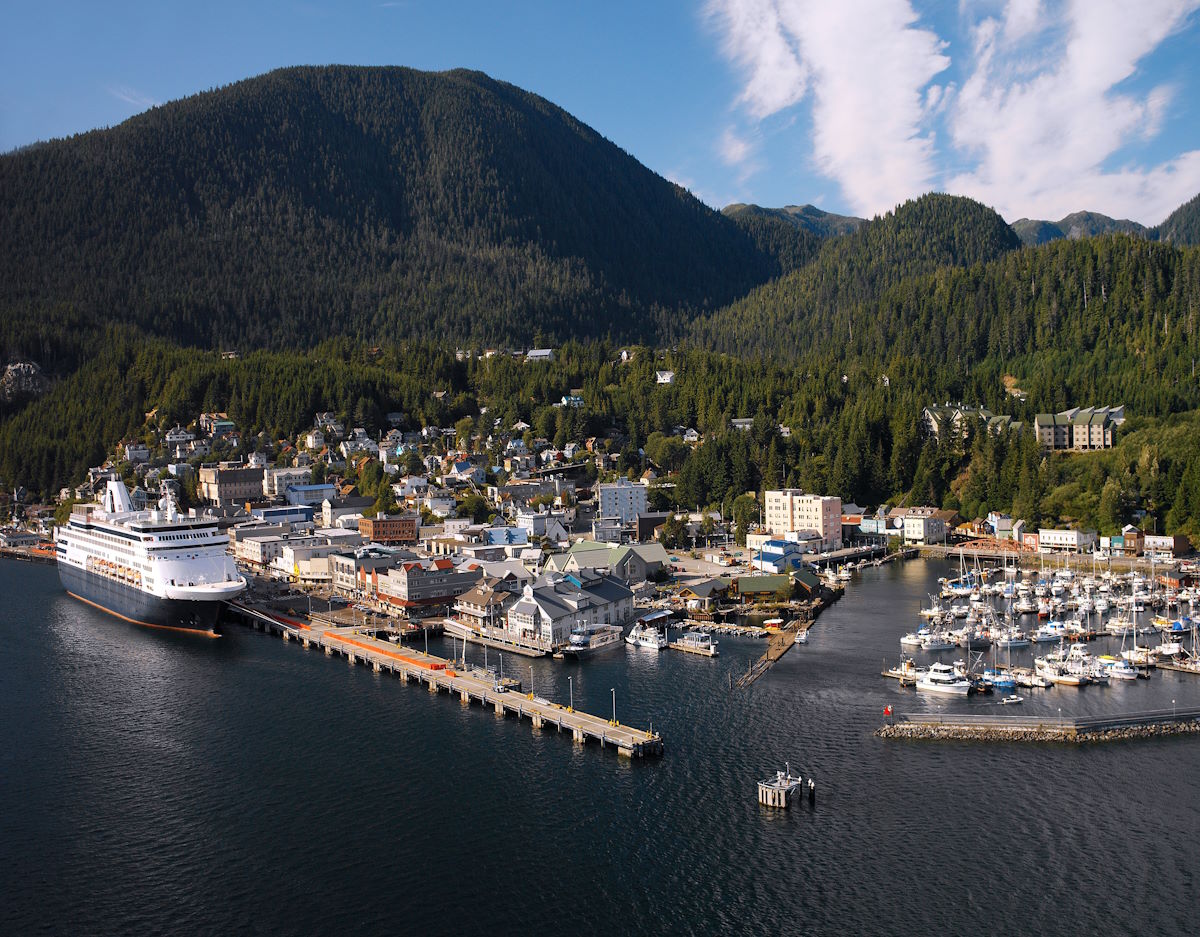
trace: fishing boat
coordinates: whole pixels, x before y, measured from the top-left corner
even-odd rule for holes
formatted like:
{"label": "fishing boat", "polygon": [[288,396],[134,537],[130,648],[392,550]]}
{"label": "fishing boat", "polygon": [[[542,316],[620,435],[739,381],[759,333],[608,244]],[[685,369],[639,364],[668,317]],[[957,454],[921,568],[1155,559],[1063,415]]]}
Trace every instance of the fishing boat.
{"label": "fishing boat", "polygon": [[1005,697],[1000,701],[1002,705],[1006,705],[1019,704],[1023,702],[1024,698],[1016,694],[1012,694]]}

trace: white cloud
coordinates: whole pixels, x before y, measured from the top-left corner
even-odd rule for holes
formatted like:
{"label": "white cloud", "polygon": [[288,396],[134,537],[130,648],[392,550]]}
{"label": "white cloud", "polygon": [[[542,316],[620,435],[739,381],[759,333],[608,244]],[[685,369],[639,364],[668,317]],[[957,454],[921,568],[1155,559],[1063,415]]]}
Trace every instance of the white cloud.
{"label": "white cloud", "polygon": [[743,164],[754,153],[754,146],[747,140],[740,136],[731,128],[727,128],[724,132],[718,145],[718,153],[723,162],[727,165],[736,166]]}
{"label": "white cloud", "polygon": [[161,102],[128,86],[111,86],[106,89],[109,94],[121,101],[138,109],[143,110],[158,106]]}
{"label": "white cloud", "polygon": [[[1142,70],[1165,40],[1189,24],[1200,0],[984,0],[962,0],[956,12],[971,41],[954,46],[959,83],[942,75],[950,64],[949,48],[920,17],[909,0],[709,0],[707,19],[720,33],[723,52],[744,77],[735,106],[753,124],[805,102],[811,107],[812,137],[801,157],[839,185],[852,210],[867,215],[934,188],[978,198],[1012,220],[1022,216],[1056,218],[1083,208],[1154,224],[1200,189],[1200,150],[1136,159],[1127,153],[1154,140],[1170,118],[1176,89],[1166,81],[1147,88]],[[747,133],[723,137],[718,150],[727,163],[744,169],[754,150],[737,150]],[[1141,90],[1131,90],[1129,81],[1136,77]]]}
{"label": "white cloud", "polygon": [[[1189,14],[1200,6],[1199,0],[1145,0],[1135,5],[1115,0],[1072,0],[1056,19],[1045,19],[1014,48],[1006,48],[993,21],[986,20],[977,27],[974,68],[960,90],[949,124],[953,142],[974,161],[972,168],[948,179],[946,188],[991,203],[1010,221],[1023,216],[1057,218],[1083,208],[1154,224],[1200,189],[1200,153],[1186,153],[1149,168],[1133,165],[1107,170],[1104,165],[1130,143],[1156,136],[1171,103],[1171,88],[1162,84],[1141,95],[1119,89],[1122,83],[1137,73],[1139,63],[1185,22]],[[1014,61],[1039,52],[1053,63],[1032,75],[1014,79]]]}
{"label": "white cloud", "polygon": [[935,176],[934,145],[927,124],[929,111],[937,108],[942,94],[926,87],[950,62],[942,53],[943,44],[933,32],[917,27],[918,17],[907,0],[842,0],[834,4],[818,0],[715,0],[709,6],[710,18],[724,30],[724,50],[747,76],[740,100],[759,121],[801,101],[812,87],[813,157],[819,171],[838,182],[855,211],[871,214],[892,208],[898,199],[927,190]]}

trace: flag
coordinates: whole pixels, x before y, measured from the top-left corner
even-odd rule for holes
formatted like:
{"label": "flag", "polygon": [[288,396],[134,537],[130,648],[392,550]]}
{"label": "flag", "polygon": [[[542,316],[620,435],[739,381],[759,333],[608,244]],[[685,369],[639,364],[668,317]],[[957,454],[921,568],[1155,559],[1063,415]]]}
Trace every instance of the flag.
{"label": "flag", "polygon": [[884,708],[884,716],[891,716],[893,712],[893,707],[889,705]]}

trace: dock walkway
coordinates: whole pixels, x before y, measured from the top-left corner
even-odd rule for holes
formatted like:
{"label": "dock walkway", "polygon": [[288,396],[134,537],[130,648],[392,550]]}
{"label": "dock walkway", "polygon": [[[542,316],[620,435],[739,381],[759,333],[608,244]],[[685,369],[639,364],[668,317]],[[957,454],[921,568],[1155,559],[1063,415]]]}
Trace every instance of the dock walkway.
{"label": "dock walkway", "polygon": [[575,742],[598,741],[601,747],[615,747],[619,754],[632,758],[663,754],[663,740],[659,734],[620,724],[534,696],[509,691],[485,672],[474,668],[462,670],[452,661],[406,647],[401,650],[388,642],[376,639],[351,628],[330,628],[263,611],[245,603],[233,601],[226,604],[235,616],[252,627],[279,635],[286,641],[294,640],[306,648],[320,648],[329,656],[342,655],[352,664],[363,663],[376,671],[393,673],[405,683],[415,680],[425,685],[432,694],[443,690],[457,695],[464,704],[478,702],[500,715],[511,714],[530,719],[535,729],[550,727],[570,732]]}

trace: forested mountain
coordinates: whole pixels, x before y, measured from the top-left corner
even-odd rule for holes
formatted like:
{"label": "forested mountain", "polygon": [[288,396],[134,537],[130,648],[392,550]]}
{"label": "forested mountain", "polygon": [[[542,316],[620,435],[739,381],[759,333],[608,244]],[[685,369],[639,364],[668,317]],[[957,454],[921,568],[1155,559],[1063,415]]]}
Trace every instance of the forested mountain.
{"label": "forested mountain", "polygon": [[772,217],[789,225],[809,232],[821,238],[852,233],[863,223],[863,219],[826,212],[810,204],[799,206],[791,205],[780,208],[766,208],[751,204],[735,203],[725,207],[721,212],[735,220],[740,220],[750,217]]}
{"label": "forested mountain", "polygon": [[1154,230],[1158,239],[1180,246],[1200,246],[1200,194],[1174,211],[1161,225]]}
{"label": "forested mountain", "polygon": [[[831,337],[838,310],[874,303],[884,290],[900,282],[925,276],[944,268],[969,267],[992,260],[1021,246],[1017,237],[998,214],[970,199],[934,194],[904,203],[893,212],[862,225],[855,233],[826,240],[813,262],[757,289],[729,307],[694,323],[687,335],[698,344],[734,353],[797,356],[815,347],[815,343]],[[838,333],[839,341],[853,339],[848,329]]]}
{"label": "forested mountain", "polygon": [[650,338],[682,314],[723,304],[780,271],[779,263],[738,227],[546,100],[476,72],[425,73],[402,68],[289,68],[152,109],[116,127],[31,147],[0,157],[0,314],[4,352],[48,358],[68,333],[90,323],[125,322],[184,343],[207,347],[309,346],[332,333],[362,337],[435,337],[519,345],[587,334]]}
{"label": "forested mountain", "polygon": [[1076,239],[1112,233],[1123,233],[1144,237],[1152,236],[1151,230],[1136,222],[1125,219],[1117,220],[1095,212],[1082,211],[1071,214],[1056,222],[1026,219],[1020,219],[1010,225],[1025,245],[1035,246],[1062,238]]}
{"label": "forested mountain", "polygon": [[[1163,415],[1200,406],[1200,387],[1193,364],[1200,356],[1200,249],[1183,250],[1121,234],[1074,241],[1060,240],[1038,248],[1007,252],[986,264],[942,268],[870,288],[854,289],[855,277],[868,280],[859,270],[821,258],[797,274],[786,276],[692,326],[692,342],[737,353],[799,358],[817,356],[857,362],[878,362],[880,374],[896,356],[938,363],[963,377],[973,369],[990,371],[998,385],[1001,373],[1020,374],[1023,387],[1044,411],[1076,404],[1123,401],[1138,413]],[[837,278],[850,285],[835,291],[826,287]]]}

